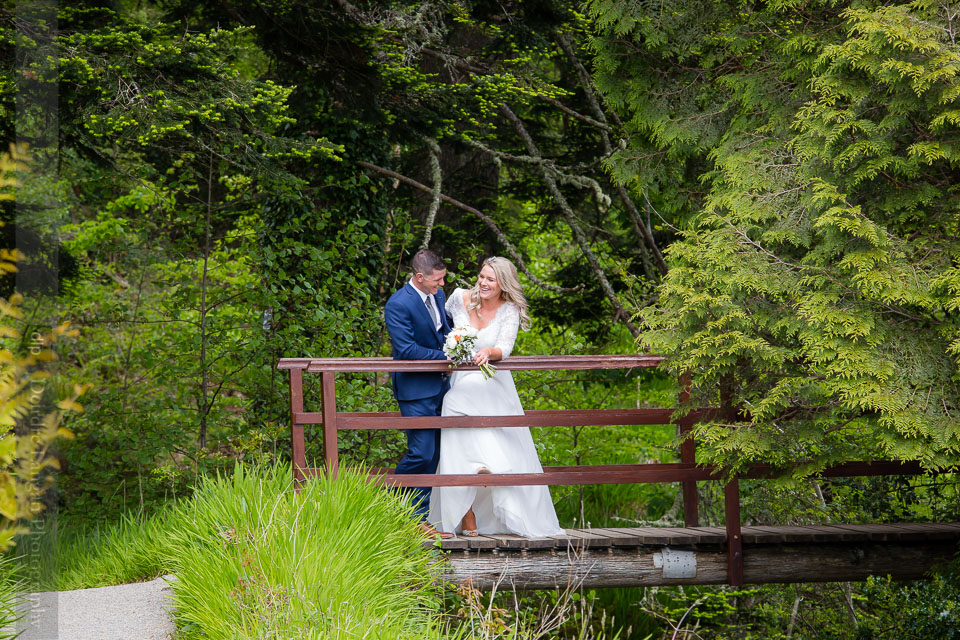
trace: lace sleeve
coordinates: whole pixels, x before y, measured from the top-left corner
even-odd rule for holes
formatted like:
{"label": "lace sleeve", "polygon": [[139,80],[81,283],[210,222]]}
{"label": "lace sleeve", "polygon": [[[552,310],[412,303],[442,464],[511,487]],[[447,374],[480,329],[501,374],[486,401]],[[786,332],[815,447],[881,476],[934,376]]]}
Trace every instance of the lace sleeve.
{"label": "lace sleeve", "polygon": [[453,319],[455,325],[459,323],[459,317],[457,311],[457,307],[463,308],[462,297],[462,289],[456,288],[446,300],[445,305],[445,310]]}
{"label": "lace sleeve", "polygon": [[495,347],[500,349],[502,353],[501,359],[509,357],[515,344],[519,328],[520,319],[519,313],[515,305],[511,303],[505,303],[505,307],[501,311],[501,325]]}

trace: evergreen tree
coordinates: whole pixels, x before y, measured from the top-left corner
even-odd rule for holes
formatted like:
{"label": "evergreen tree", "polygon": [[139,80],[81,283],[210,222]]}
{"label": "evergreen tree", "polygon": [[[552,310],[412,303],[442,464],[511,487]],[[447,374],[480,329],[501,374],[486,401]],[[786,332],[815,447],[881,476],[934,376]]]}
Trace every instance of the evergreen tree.
{"label": "evergreen tree", "polygon": [[706,186],[701,210],[667,252],[672,268],[659,290],[659,305],[644,311],[644,346],[670,354],[672,370],[693,372],[693,404],[728,403],[738,411],[734,419],[698,427],[696,435],[709,456],[732,467],[757,459],[786,466],[807,459],[816,469],[838,460],[881,458],[919,460],[932,468],[956,462],[960,437],[957,379],[960,331],[957,227],[960,174],[960,50],[956,45],[957,12],[950,4],[922,1],[871,8],[859,4],[771,2],[750,12],[725,2],[667,5],[660,13],[597,0],[589,5],[599,30],[594,43],[599,84],[610,102],[630,111],[631,143],[613,162],[621,179],[630,178],[636,148],[664,153],[678,174],[705,161],[705,169],[690,177]]}

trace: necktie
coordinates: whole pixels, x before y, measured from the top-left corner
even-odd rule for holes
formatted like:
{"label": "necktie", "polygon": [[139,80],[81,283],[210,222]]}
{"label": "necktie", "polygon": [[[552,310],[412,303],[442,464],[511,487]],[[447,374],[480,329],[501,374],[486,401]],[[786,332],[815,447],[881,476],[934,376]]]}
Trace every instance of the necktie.
{"label": "necktie", "polygon": [[438,317],[437,312],[433,303],[433,296],[428,294],[425,301],[426,306],[428,310],[430,316],[433,322],[433,327],[436,328],[438,324]]}

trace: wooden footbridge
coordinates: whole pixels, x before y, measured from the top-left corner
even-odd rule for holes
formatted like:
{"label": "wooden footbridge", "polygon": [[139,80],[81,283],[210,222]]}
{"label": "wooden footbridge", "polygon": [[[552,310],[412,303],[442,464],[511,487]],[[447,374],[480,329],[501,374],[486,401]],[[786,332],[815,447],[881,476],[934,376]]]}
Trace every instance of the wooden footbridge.
{"label": "wooden footbridge", "polygon": [[[415,487],[454,486],[576,485],[681,482],[684,502],[684,527],[566,529],[566,535],[542,539],[529,539],[505,534],[442,540],[447,577],[454,581],[471,580],[482,588],[548,588],[581,585],[588,587],[641,586],[687,584],[745,584],[863,580],[872,575],[915,580],[956,554],[960,540],[960,523],[828,524],[813,526],[744,526],[740,513],[739,480],[772,478],[774,471],[765,464],[750,464],[744,473],[726,479],[715,466],[697,463],[695,441],[688,437],[682,443],[679,463],[544,467],[543,474],[445,475],[394,475],[391,468],[371,471],[386,485]],[[362,413],[337,411],[335,376],[339,373],[414,371],[449,371],[445,361],[398,361],[388,358],[283,358],[277,368],[289,370],[294,481],[298,484],[325,471],[336,475],[339,469],[338,430],[457,428],[675,424],[682,436],[698,421],[716,416],[718,409],[698,409],[674,420],[674,409],[591,409],[528,411],[523,416],[491,417],[402,417],[396,412]],[[655,355],[605,355],[597,356],[517,356],[497,364],[503,370],[568,370],[653,368],[665,359]],[[825,469],[820,477],[906,475],[922,473],[919,464],[887,461],[852,461]],[[725,526],[699,527],[697,482],[724,482]],[[309,424],[322,426],[324,468],[307,468],[305,456],[305,429]],[[320,374],[320,412],[304,410],[304,373]],[[678,400],[688,402],[686,390]]]}

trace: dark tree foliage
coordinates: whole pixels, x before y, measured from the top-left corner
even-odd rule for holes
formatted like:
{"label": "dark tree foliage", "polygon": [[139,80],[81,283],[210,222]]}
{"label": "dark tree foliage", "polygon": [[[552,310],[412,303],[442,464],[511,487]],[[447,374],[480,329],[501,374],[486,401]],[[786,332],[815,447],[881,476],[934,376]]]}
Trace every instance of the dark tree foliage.
{"label": "dark tree foliage", "polygon": [[[612,317],[628,323],[639,296],[650,296],[647,282],[659,279],[657,242],[669,237],[669,231],[654,231],[642,196],[611,184],[601,161],[613,151],[619,119],[605,108],[589,80],[588,57],[582,49],[584,26],[571,4],[563,2],[509,3],[336,3],[301,5],[282,2],[165,3],[169,18],[200,25],[255,25],[254,35],[271,60],[270,71],[281,82],[298,85],[291,99],[300,127],[319,130],[332,140],[352,147],[351,122],[389,153],[383,158],[357,150],[350,168],[390,179],[392,170],[420,185],[422,190],[411,190],[409,181],[392,187],[420,225],[424,240],[467,270],[467,277],[482,256],[504,252],[529,273],[536,310],[548,322],[586,319],[593,335],[604,335]],[[591,307],[600,315],[554,314],[558,286],[576,287],[587,287],[565,295],[576,309]],[[486,219],[439,200],[441,194],[482,211]],[[342,123],[346,131],[328,129],[330,122]],[[626,272],[624,265],[639,266],[637,272]]]}
{"label": "dark tree foliage", "polygon": [[[350,152],[328,141],[320,130],[304,131],[290,113],[290,88],[252,71],[259,65],[247,27],[186,31],[182,24],[158,22],[101,8],[61,8],[55,58],[31,62],[29,68],[6,68],[7,79],[19,74],[21,93],[55,85],[59,101],[57,174],[40,175],[21,190],[17,221],[39,231],[59,225],[65,254],[76,257],[78,276],[61,282],[61,302],[73,322],[85,328],[84,346],[73,362],[99,392],[72,426],[78,438],[63,446],[63,497],[77,509],[142,505],[159,494],[182,491],[196,473],[223,458],[252,453],[285,454],[286,392],[274,364],[283,355],[354,355],[376,351],[381,340],[378,312],[383,266],[392,250],[383,241],[390,197],[358,171],[343,171],[344,157],[363,149],[365,158],[377,158],[384,148],[355,124]],[[29,208],[30,199],[48,202],[54,193],[58,208]],[[10,17],[2,33],[13,42],[16,26]],[[20,37],[19,48],[29,51],[38,41]],[[6,83],[2,98],[8,102],[15,85]],[[328,121],[325,125],[343,135],[348,130]]]}

